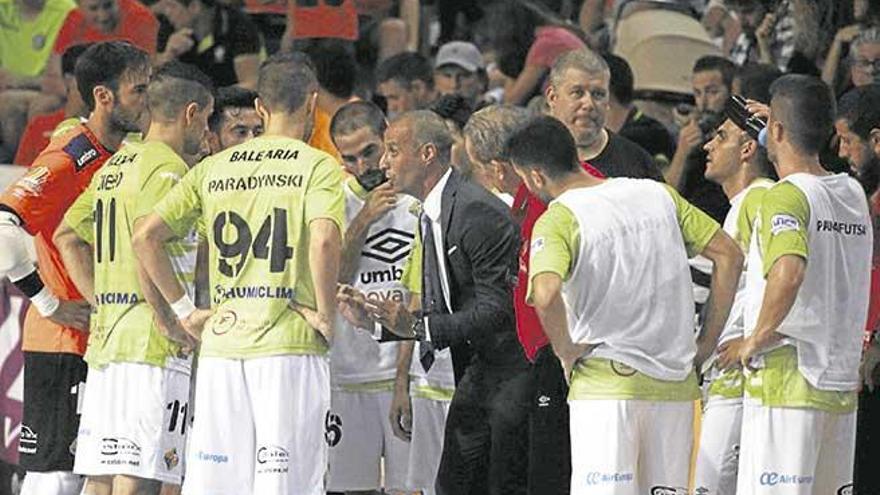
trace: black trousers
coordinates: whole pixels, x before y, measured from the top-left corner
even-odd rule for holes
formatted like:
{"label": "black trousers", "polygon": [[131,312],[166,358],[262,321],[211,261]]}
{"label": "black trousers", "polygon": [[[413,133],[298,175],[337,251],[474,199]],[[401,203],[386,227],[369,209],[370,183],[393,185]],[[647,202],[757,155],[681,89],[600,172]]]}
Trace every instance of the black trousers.
{"label": "black trousers", "polygon": [[435,486],[437,495],[514,495],[526,493],[528,458],[527,452],[528,442],[529,368],[513,368],[495,369],[472,363],[457,386],[448,413],[444,437],[444,446]]}
{"label": "black trousers", "polygon": [[854,477],[854,495],[873,495],[880,492],[880,470],[878,470],[878,462],[880,462],[880,388],[875,388],[874,392],[869,392],[866,386],[859,397],[859,406],[857,416],[857,427]]}
{"label": "black trousers", "polygon": [[568,388],[560,362],[548,344],[538,351],[535,361],[530,370],[531,387],[529,413],[529,443],[528,494],[533,495],[566,495],[570,493],[571,463],[569,412],[567,401]]}

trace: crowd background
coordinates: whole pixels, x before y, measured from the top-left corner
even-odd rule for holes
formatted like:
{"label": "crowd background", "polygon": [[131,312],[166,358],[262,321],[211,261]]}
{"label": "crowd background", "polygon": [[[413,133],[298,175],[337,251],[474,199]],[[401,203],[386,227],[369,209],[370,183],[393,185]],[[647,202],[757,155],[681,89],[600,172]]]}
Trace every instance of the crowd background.
{"label": "crowd background", "polygon": [[[217,86],[255,87],[259,63],[278,50],[301,50],[311,58],[321,85],[311,144],[338,156],[330,137],[330,119],[343,104],[356,98],[374,101],[390,115],[427,107],[441,114],[452,128],[462,129],[474,110],[496,102],[521,105],[536,113],[545,112],[544,90],[550,67],[562,53],[587,46],[603,54],[611,70],[610,104],[596,119],[604,127],[638,145],[618,152],[625,166],[646,160],[644,173],[627,170],[601,170],[608,175],[653,176],[674,186],[684,197],[720,221],[729,207],[720,187],[704,179],[706,156],[702,148],[723,117],[724,104],[732,92],[767,102],[769,84],[785,72],[819,75],[840,97],[853,88],[871,85],[880,80],[880,1],[863,0],[289,0],[23,0],[0,0],[0,163],[28,166],[63,122],[87,117],[71,72],[81,44],[123,38],[150,52],[156,65],[174,59],[193,64],[212,77]],[[23,321],[23,299],[17,299],[10,285],[0,285],[0,323],[4,361],[0,375],[6,479],[0,483],[0,494],[6,493],[17,456],[21,359],[16,357],[13,327]],[[473,180],[493,187],[459,145],[452,164]],[[835,172],[849,169],[835,137],[826,147],[822,163]],[[695,292],[707,284],[694,265]],[[19,175],[14,168],[0,166],[1,174]]]}

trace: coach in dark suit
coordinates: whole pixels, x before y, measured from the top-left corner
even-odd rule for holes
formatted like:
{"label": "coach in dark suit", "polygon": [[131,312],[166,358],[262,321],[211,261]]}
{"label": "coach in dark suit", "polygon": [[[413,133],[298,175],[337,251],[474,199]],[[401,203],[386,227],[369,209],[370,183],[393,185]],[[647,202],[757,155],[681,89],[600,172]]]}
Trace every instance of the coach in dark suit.
{"label": "coach in dark suit", "polygon": [[526,439],[528,396],[527,362],[517,341],[512,296],[512,285],[516,280],[519,239],[518,230],[505,204],[481,187],[470,182],[450,167],[450,153],[453,140],[444,121],[432,112],[418,111],[404,114],[392,123],[385,135],[386,152],[381,165],[397,190],[420,199],[424,205],[420,220],[423,250],[422,313],[395,319],[394,333],[413,335],[424,342],[422,355],[417,357],[427,369],[433,361],[432,351],[450,347],[455,371],[456,387],[447,418],[443,453],[436,483],[437,494],[444,495],[525,493],[527,468]]}

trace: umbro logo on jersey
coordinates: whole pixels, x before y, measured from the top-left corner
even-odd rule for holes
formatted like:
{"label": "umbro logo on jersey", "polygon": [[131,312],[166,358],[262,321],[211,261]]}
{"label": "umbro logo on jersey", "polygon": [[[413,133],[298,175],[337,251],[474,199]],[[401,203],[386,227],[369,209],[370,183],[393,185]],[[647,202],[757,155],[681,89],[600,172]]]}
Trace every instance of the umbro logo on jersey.
{"label": "umbro logo on jersey", "polygon": [[853,495],[854,491],[854,486],[853,484],[850,484],[843,486],[837,491],[837,495]]}
{"label": "umbro logo on jersey", "polygon": [[687,495],[687,490],[683,488],[677,488],[661,486],[655,486],[651,488],[650,495]]}
{"label": "umbro logo on jersey", "polygon": [[365,241],[362,255],[388,264],[395,263],[405,258],[410,252],[412,243],[415,237],[413,233],[406,232],[395,228],[386,228],[370,236]]}
{"label": "umbro logo on jersey", "polygon": [[538,407],[549,407],[551,402],[551,398],[547,395],[543,395],[538,398],[537,403],[538,401]]}

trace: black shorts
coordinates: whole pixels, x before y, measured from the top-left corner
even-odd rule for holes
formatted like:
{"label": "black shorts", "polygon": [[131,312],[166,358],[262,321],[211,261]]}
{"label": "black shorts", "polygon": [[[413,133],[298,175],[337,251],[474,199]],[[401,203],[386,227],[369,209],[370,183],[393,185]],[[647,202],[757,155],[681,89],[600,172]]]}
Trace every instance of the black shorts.
{"label": "black shorts", "polygon": [[78,402],[81,386],[86,380],[87,366],[80,355],[58,353],[24,352],[24,392],[23,415],[19,446],[20,466],[28,471],[44,472],[49,471],[72,471],[74,462],[75,446],[79,423]]}

